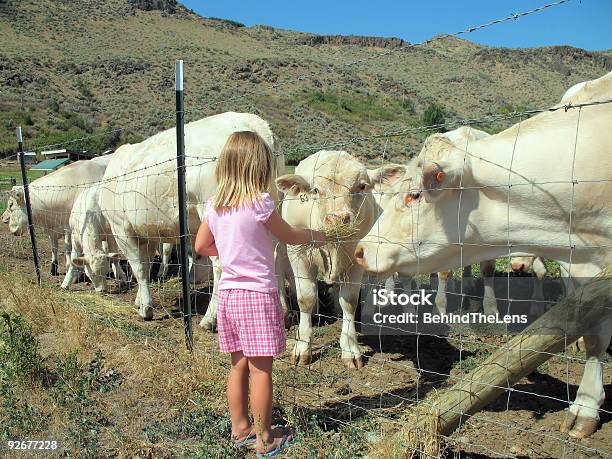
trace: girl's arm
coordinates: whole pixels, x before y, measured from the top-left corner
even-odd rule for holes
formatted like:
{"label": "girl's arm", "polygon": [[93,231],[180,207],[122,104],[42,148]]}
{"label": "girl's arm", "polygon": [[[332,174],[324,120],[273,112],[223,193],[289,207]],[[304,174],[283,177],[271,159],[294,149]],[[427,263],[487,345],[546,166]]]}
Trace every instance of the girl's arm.
{"label": "girl's arm", "polygon": [[282,242],[292,245],[298,245],[313,242],[317,245],[321,245],[326,242],[326,238],[323,232],[314,230],[296,227],[289,225],[280,215],[275,209],[266,222],[265,225],[272,234]]}
{"label": "girl's arm", "polygon": [[204,256],[217,256],[219,255],[215,244],[214,237],[206,221],[203,220],[200,225],[196,237],[194,247],[197,254]]}

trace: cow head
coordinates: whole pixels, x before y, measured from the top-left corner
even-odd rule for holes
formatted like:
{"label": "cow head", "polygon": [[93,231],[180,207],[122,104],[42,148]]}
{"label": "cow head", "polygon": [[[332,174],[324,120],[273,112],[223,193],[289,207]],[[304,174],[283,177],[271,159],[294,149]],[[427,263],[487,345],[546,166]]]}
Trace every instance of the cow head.
{"label": "cow head", "polygon": [[116,253],[108,253],[102,250],[94,249],[82,256],[72,257],[70,261],[73,266],[84,269],[87,275],[91,281],[96,291],[100,292],[104,292],[108,291],[108,286],[106,281],[106,277],[111,268],[110,263],[113,261],[124,260],[125,258],[122,254]]}
{"label": "cow head", "polygon": [[369,171],[362,163],[344,151],[319,151],[299,164],[295,174],[288,174],[277,178],[276,183],[279,190],[285,194],[285,205],[289,206],[291,214],[298,215],[302,226],[317,230],[324,230],[339,223],[356,225],[358,229],[357,235],[331,249],[329,256],[332,258],[330,278],[336,281],[339,273],[345,269],[347,263],[353,264],[352,255],[356,241],[368,231],[374,220],[374,203],[371,192],[374,184],[395,181],[403,172],[403,166],[390,165]]}
{"label": "cow head", "polygon": [[469,177],[471,169],[469,156],[456,153],[457,148],[443,134],[429,137],[424,147],[426,154],[422,153],[407,166],[407,171],[392,202],[385,209],[366,237],[362,239],[356,248],[355,255],[356,261],[369,271],[387,275],[397,271],[407,274],[437,272],[439,267],[458,266],[461,250],[456,241],[464,239],[470,228],[467,224],[467,217],[479,200],[477,190],[459,188]]}
{"label": "cow head", "polygon": [[18,237],[26,233],[28,225],[27,214],[25,206],[24,190],[22,186],[16,186],[8,192],[8,196],[7,207],[2,216],[3,223],[8,223],[10,232]]}

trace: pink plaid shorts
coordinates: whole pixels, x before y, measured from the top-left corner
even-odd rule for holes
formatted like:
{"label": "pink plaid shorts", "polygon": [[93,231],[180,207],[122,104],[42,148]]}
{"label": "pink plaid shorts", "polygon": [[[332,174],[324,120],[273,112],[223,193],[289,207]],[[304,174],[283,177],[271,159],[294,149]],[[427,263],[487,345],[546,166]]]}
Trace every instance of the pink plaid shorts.
{"label": "pink plaid shorts", "polygon": [[240,289],[219,290],[219,299],[217,315],[217,324],[220,352],[229,353],[240,351],[247,357],[275,356],[283,353],[286,348],[286,339],[284,327],[284,318],[278,292],[267,293]]}

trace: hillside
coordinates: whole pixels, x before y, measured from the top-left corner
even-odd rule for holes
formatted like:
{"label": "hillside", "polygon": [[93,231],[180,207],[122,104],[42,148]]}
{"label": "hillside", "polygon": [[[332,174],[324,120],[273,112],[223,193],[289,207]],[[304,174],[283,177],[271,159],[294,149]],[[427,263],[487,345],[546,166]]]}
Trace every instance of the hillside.
{"label": "hillside", "polygon": [[[239,110],[255,112],[270,120],[284,147],[331,144],[354,137],[422,124],[424,111],[434,103],[443,108],[446,119],[502,113],[517,109],[551,106],[574,83],[602,75],[612,69],[611,52],[590,52],[565,46],[530,49],[506,49],[481,46],[464,40],[445,38],[428,45],[409,48],[400,39],[361,37],[324,37],[261,26],[247,28],[230,21],[202,18],[173,0],[0,0],[0,155],[14,152],[14,126],[23,124],[28,146],[33,148],[110,130],[114,132],[71,144],[76,148],[101,149],[126,141],[137,140],[174,124],[174,59],[185,59],[187,119],[192,120],[220,111]],[[418,149],[424,134],[412,137],[348,144],[346,150],[371,159],[386,151],[389,157],[402,158]],[[394,50],[392,54],[349,66],[345,64]],[[504,126],[500,124],[488,128],[496,131]]]}

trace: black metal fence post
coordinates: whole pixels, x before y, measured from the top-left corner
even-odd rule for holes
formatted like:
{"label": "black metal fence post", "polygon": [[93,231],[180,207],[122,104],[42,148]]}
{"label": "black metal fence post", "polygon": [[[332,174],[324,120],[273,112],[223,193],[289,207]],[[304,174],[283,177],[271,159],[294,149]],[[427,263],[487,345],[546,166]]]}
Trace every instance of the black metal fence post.
{"label": "black metal fence post", "polygon": [[37,249],[36,238],[31,209],[31,205],[29,191],[29,183],[26,170],[23,148],[23,138],[21,125],[17,129],[18,150],[18,154],[21,172],[24,192],[24,197],[28,222],[28,225],[32,248],[34,262],[38,284],[41,285],[41,277],[39,261]]}
{"label": "black metal fence post", "polygon": [[192,316],[190,292],[189,277],[189,267],[187,246],[188,244],[188,230],[186,200],[185,163],[184,122],[184,91],[183,80],[183,60],[177,60],[175,65],[176,87],[176,125],[177,147],[177,166],[178,188],[180,238],[179,254],[182,277],[182,309],[187,347],[191,353],[193,349]]}

